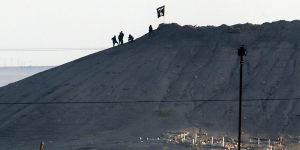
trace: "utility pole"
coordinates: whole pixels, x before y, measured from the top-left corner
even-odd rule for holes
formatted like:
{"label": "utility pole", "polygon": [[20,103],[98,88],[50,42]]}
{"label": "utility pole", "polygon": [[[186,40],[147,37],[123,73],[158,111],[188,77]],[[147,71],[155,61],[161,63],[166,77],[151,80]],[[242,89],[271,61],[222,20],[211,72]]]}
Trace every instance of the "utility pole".
{"label": "utility pole", "polygon": [[41,141],[40,150],[43,150],[44,148],[44,141]]}
{"label": "utility pole", "polygon": [[238,130],[239,130],[238,133],[238,150],[242,149],[241,148],[241,128],[242,112],[242,72],[243,74],[242,68],[243,70],[244,56],[248,55],[247,54],[247,53],[246,49],[244,45],[242,45],[238,50],[238,56],[240,56],[240,79],[239,96],[239,115]]}

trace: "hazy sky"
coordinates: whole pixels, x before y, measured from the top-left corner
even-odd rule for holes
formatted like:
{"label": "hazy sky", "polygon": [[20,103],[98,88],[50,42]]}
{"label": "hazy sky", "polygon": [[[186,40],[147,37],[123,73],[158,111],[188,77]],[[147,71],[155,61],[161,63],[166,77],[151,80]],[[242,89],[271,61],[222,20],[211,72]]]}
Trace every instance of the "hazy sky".
{"label": "hazy sky", "polygon": [[[166,5],[166,19],[167,23],[175,22],[183,25],[188,24],[204,26],[209,25],[233,24],[250,22],[258,24],[281,20],[294,20],[300,18],[300,0],[0,0],[0,49],[29,48],[106,48],[112,46],[111,38],[114,34],[118,34],[121,29],[125,34],[125,40],[130,32],[133,36],[138,37],[146,33],[150,24],[156,28],[164,19],[157,19],[156,12],[156,8],[162,5]],[[19,51],[15,52],[0,52],[0,66],[25,65],[57,65],[81,56],[91,53],[86,51],[42,52]]]}

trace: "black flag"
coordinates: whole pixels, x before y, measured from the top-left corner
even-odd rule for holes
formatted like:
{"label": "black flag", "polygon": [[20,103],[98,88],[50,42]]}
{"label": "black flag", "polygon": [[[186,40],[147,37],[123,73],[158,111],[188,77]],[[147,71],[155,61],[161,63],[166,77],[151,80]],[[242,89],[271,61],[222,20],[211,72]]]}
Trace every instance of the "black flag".
{"label": "black flag", "polygon": [[162,7],[157,8],[157,12],[158,18],[165,15],[165,6],[160,6]]}

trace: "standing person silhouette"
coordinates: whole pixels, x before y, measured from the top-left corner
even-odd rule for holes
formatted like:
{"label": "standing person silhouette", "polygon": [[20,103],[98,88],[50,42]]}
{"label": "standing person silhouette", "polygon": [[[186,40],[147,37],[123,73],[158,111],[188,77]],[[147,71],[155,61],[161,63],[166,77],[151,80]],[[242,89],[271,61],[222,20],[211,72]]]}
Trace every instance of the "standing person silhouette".
{"label": "standing person silhouette", "polygon": [[113,47],[115,46],[115,44],[119,45],[118,44],[115,34],[113,38],[112,37]]}
{"label": "standing person silhouette", "polygon": [[119,41],[119,46],[121,44],[122,46],[123,42],[123,39],[124,35],[122,31],[121,31],[118,37]]}
{"label": "standing person silhouette", "polygon": [[152,35],[153,33],[153,29],[151,24],[149,27],[149,39]]}

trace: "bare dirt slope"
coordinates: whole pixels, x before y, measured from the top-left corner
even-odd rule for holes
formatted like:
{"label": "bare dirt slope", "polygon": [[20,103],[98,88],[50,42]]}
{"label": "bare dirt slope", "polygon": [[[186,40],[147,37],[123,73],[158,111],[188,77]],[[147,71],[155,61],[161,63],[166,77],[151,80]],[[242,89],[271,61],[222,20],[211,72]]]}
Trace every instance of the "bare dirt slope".
{"label": "bare dirt slope", "polygon": [[[243,24],[231,26],[206,27],[181,26],[174,24],[160,25],[151,39],[146,35],[131,43],[102,51],[35,75],[4,87],[0,88],[0,102],[35,102],[44,103],[49,102],[94,101],[143,101],[147,100],[166,101],[209,99],[238,99],[239,59],[236,53],[239,46],[244,43],[248,50],[244,70],[244,98],[250,99],[263,98],[300,98],[299,86],[300,82],[300,21],[280,21],[261,25]],[[49,149],[82,149],[86,148],[125,149],[136,142],[139,137],[155,137],[166,131],[189,127],[196,127],[224,134],[236,135],[237,123],[237,102],[220,101],[222,102],[162,103],[104,104],[59,104],[37,105],[0,105],[0,149],[25,149],[36,148],[40,140],[45,140]],[[295,134],[300,133],[300,104],[298,99],[288,101],[257,101],[244,103],[243,131],[245,134],[275,136],[285,134]]]}

